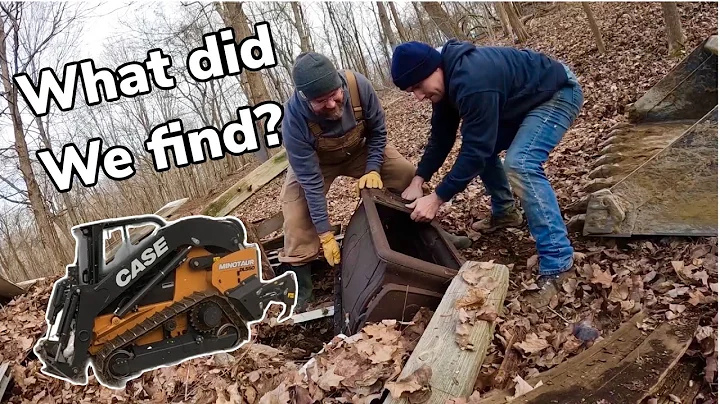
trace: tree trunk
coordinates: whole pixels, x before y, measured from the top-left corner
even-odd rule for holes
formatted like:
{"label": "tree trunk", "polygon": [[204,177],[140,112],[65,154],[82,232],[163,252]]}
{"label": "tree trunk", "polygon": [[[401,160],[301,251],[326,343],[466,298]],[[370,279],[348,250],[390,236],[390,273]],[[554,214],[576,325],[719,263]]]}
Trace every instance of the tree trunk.
{"label": "tree trunk", "polygon": [[378,35],[380,36],[380,42],[383,43],[382,50],[388,62],[387,64],[389,65],[391,60],[391,55],[389,51],[388,50],[387,46],[384,46],[386,40],[384,31],[383,31],[379,16],[377,13],[374,13],[375,18],[378,31]]}
{"label": "tree trunk", "polygon": [[520,20],[514,7],[511,2],[503,2],[504,9],[509,21],[513,31],[517,37],[519,42],[524,43],[529,37],[529,36],[524,26]]}
{"label": "tree trunk", "polygon": [[599,29],[591,9],[589,3],[582,2],[582,6],[588,18],[590,25],[592,31],[595,38],[598,49],[601,54],[606,52],[605,46]]}
{"label": "tree trunk", "polygon": [[395,49],[398,44],[393,31],[386,11],[384,5],[381,1],[377,1],[376,3],[378,10],[378,14],[385,36],[387,40],[390,45],[391,49]]}
{"label": "tree trunk", "polygon": [[661,4],[666,28],[666,32],[668,39],[668,47],[670,55],[676,55],[683,49],[686,38],[682,30],[681,22],[676,3],[674,2],[664,2]]}
{"label": "tree trunk", "polygon": [[456,38],[460,40],[466,40],[467,38],[453,23],[450,17],[441,6],[439,2],[423,2],[422,4],[428,14],[435,25],[445,35],[446,39]]}
{"label": "tree trunk", "polygon": [[502,25],[503,30],[508,37],[512,39],[513,35],[510,27],[510,23],[506,12],[502,2],[495,2],[493,5],[498,16],[501,22],[501,27]]}
{"label": "tree trunk", "polygon": [[[242,8],[244,2],[225,2],[221,3],[216,3],[216,7],[226,26],[232,27],[236,36],[236,42],[239,46],[241,40],[253,35],[250,29],[249,21]],[[260,71],[252,71],[245,69],[242,75],[246,77],[251,94],[247,94],[252,105],[256,105],[271,100],[267,89]],[[271,154],[264,141],[264,131],[258,120],[255,126],[258,134],[260,150],[256,153],[261,163],[267,160]]]}
{"label": "tree trunk", "polygon": [[365,77],[370,77],[365,56],[364,56],[360,39],[357,27],[354,19],[352,15],[346,17],[352,22],[353,34],[354,35],[357,52],[357,58],[359,63],[360,71]]}
{"label": "tree trunk", "polygon": [[408,35],[397,12],[394,1],[390,1],[389,6],[399,35],[402,42],[406,42],[410,40]]}
{"label": "tree trunk", "polygon": [[[326,5],[328,12],[335,34],[336,42],[337,40],[339,50],[341,54],[341,60],[345,59],[344,60],[343,64],[345,68],[353,68],[356,66],[351,66],[352,59],[348,52],[347,46],[344,46],[342,38],[341,31],[338,26],[338,25],[333,8],[330,2],[327,2]],[[344,53],[344,58],[342,57]]]}
{"label": "tree trunk", "polygon": [[412,2],[412,4],[417,16],[419,26],[424,38],[424,42],[431,43],[431,39],[427,32],[425,28],[425,26],[420,8],[417,2]]}
{"label": "tree trunk", "polygon": [[60,262],[64,263],[69,262],[69,255],[62,248],[58,236],[50,222],[48,212],[43,200],[42,194],[34,174],[24,133],[21,115],[17,102],[18,98],[18,90],[10,81],[6,44],[6,35],[4,27],[0,27],[0,67],[2,71],[2,79],[14,132],[15,146],[19,161],[19,165],[28,193],[28,197],[36,224],[41,240],[42,248],[49,251],[53,259],[52,262],[56,264]]}
{"label": "tree trunk", "polygon": [[302,18],[300,9],[302,5],[298,2],[291,2],[291,6],[294,14],[294,23],[300,39],[300,46],[302,52],[307,52],[311,50],[309,39],[308,31],[305,22]]}

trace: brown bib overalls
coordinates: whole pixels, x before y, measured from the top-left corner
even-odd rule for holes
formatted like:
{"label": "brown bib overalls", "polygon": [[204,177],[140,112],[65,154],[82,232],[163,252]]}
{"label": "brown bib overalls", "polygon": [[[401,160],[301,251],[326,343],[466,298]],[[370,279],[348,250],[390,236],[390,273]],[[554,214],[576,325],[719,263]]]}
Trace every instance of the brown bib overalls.
{"label": "brown bib overalls", "polygon": [[[358,92],[353,72],[345,71],[357,126],[340,137],[330,138],[321,136],[321,129],[314,123],[308,124],[315,138],[315,147],[324,181],[324,191],[325,195],[337,176],[346,176],[358,179],[365,174],[367,155],[367,147],[365,143],[365,124]],[[295,265],[307,263],[317,258],[320,253],[320,239],[311,218],[304,191],[295,176],[292,167],[288,167],[281,193],[281,197],[284,220],[283,230],[284,234],[284,247],[279,254],[279,261]],[[388,144],[384,151],[384,160],[380,171],[383,187],[401,193],[410,183],[415,173],[415,167],[392,146]]]}

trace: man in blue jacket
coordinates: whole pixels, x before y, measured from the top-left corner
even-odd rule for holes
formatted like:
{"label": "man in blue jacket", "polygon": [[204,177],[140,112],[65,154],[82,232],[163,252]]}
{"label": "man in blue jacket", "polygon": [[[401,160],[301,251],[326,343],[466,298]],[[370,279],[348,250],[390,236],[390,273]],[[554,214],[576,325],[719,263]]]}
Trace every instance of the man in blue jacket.
{"label": "man in blue jacket", "polygon": [[[477,47],[472,44],[451,39],[439,50],[420,42],[403,43],[395,49],[392,62],[392,77],[396,86],[415,95],[420,100],[429,100],[433,107],[430,138],[411,184],[403,193],[403,198],[414,201],[407,206],[413,208],[412,219],[418,221],[433,220],[439,207],[465,188],[478,175],[491,198],[491,217],[472,226],[477,230],[488,231],[521,224],[523,218],[516,209],[512,191],[518,196],[527,219],[530,232],[536,241],[539,260],[539,292],[530,298],[534,307],[543,307],[561,287],[562,282],[573,273],[573,251],[554,191],[545,174],[543,165],[578,115],[583,102],[583,93],[575,75],[566,66],[539,53],[507,47]],[[421,187],[424,182],[429,181],[443,164],[453,146],[461,119],[462,144],[457,158],[450,171],[431,194],[424,196]],[[504,162],[497,155],[506,150]]]}

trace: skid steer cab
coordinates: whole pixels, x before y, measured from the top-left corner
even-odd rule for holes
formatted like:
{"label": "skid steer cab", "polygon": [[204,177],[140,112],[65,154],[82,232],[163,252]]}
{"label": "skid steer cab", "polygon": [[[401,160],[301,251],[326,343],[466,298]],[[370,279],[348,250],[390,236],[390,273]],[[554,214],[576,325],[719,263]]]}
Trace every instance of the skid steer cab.
{"label": "skid steer cab", "polygon": [[246,232],[243,223],[235,217],[216,218],[197,215],[168,223],[155,214],[87,223],[71,228],[77,244],[75,262],[67,267],[67,275],[56,282],[49,301],[46,316],[49,331],[33,348],[43,365],[41,372],[76,384],[87,384],[90,365],[98,382],[109,388],[123,388],[128,381],[149,370],[174,365],[189,359],[218,352],[235,350],[250,339],[250,324],[262,320],[272,303],[284,305],[278,321],[283,322],[292,316],[296,301],[297,280],[292,272],[263,281],[259,246],[246,244]]}

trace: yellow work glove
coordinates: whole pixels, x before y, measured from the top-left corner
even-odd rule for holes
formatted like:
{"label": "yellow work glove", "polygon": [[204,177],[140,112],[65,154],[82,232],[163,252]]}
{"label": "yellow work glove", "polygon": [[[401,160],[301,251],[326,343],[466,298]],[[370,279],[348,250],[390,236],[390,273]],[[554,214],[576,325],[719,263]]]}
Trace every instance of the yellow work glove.
{"label": "yellow work glove", "polygon": [[383,185],[380,175],[377,171],[371,171],[360,178],[357,184],[356,193],[358,196],[360,193],[360,189],[367,188],[371,188],[382,189]]}
{"label": "yellow work glove", "polygon": [[333,232],[329,231],[324,233],[319,236],[321,242],[324,255],[328,263],[332,266],[340,263],[340,249],[338,244],[334,237]]}

